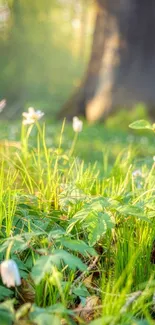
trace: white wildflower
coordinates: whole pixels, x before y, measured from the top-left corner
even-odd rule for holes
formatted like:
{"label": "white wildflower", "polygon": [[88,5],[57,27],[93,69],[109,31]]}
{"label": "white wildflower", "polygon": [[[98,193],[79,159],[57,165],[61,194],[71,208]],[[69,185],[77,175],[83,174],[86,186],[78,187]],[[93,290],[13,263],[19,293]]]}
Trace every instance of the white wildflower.
{"label": "white wildflower", "polygon": [[0,114],[2,112],[6,105],[6,99],[4,99],[0,101]]}
{"label": "white wildflower", "polygon": [[75,116],[74,118],[73,116],[73,130],[76,132],[81,132],[83,127],[83,123],[79,118]]}
{"label": "white wildflower", "polygon": [[155,156],[153,156],[153,160],[155,163]]}
{"label": "white wildflower", "polygon": [[11,260],[6,260],[1,263],[0,266],[0,272],[3,284],[5,284],[9,289],[9,287],[13,287],[21,285],[21,280],[17,264],[13,260],[9,259]]}
{"label": "white wildflower", "polygon": [[138,170],[133,171],[132,176],[135,177],[142,177],[142,173],[141,170],[137,169]]}
{"label": "white wildflower", "polygon": [[23,123],[25,125],[27,125],[32,124],[41,119],[44,115],[44,113],[39,110],[35,111],[33,107],[29,107],[28,110],[28,112],[23,112],[23,114],[22,114],[24,118]]}

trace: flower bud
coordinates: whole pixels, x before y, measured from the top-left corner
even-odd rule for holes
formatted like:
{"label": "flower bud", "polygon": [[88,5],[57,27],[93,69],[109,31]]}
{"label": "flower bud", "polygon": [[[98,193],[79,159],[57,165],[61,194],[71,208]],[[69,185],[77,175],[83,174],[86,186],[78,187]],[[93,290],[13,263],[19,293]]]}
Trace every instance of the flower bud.
{"label": "flower bud", "polygon": [[13,287],[21,285],[21,280],[17,264],[13,260],[9,259],[11,260],[6,260],[1,263],[0,266],[0,272],[3,284],[5,284],[9,289],[9,287]]}

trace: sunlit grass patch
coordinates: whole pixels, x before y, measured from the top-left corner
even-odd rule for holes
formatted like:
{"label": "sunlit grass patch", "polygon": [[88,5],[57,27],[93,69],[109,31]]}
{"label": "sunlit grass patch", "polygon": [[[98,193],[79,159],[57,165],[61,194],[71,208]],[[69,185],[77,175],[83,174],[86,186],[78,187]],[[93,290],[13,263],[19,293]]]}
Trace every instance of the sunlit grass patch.
{"label": "sunlit grass patch", "polygon": [[[28,324],[83,324],[87,323],[98,324],[153,324],[154,314],[154,271],[155,255],[154,251],[155,229],[154,224],[155,208],[154,147],[154,138],[150,137],[145,141],[146,134],[130,134],[126,131],[115,130],[109,126],[100,125],[92,126],[83,121],[83,127],[74,128],[66,122],[61,125],[38,123],[39,117],[23,116],[29,122],[22,125],[21,131],[14,125],[9,126],[6,134],[1,133],[0,150],[0,253],[1,267],[9,260],[16,264],[20,274],[21,285],[13,287],[10,283],[20,284],[20,280],[16,281],[17,273],[10,273],[13,278],[6,279],[3,272],[0,284],[0,315],[4,320],[4,324],[20,324],[23,320]],[[13,264],[8,264],[8,272]]]}

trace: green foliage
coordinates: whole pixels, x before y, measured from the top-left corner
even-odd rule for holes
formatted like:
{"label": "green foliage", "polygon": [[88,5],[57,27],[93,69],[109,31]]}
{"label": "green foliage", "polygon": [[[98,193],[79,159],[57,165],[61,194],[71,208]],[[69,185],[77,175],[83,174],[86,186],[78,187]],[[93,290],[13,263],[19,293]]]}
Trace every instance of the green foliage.
{"label": "green foliage", "polygon": [[9,300],[7,301],[6,301],[0,304],[0,316],[1,324],[4,325],[11,325],[15,318],[14,315],[14,310],[13,305],[14,301],[13,300]]}
{"label": "green foliage", "polygon": [[81,224],[84,231],[88,232],[88,237],[90,246],[91,246],[95,245],[98,240],[99,242],[100,237],[104,235],[108,229],[112,229],[114,226],[114,224],[111,217],[108,213],[103,213],[105,208],[109,205],[108,201],[103,198],[95,198],[89,203],[84,204],[83,208],[74,215],[70,222],[69,230],[70,232],[72,228]]}
{"label": "green foliage", "polygon": [[140,120],[136,121],[130,124],[129,127],[133,129],[148,129],[153,130],[153,127],[148,121],[144,120]]}
{"label": "green foliage", "polygon": [[[153,134],[148,136],[148,141],[143,144],[143,134],[131,135],[122,130],[114,131],[112,126],[106,127],[102,125],[89,126],[84,122],[84,129],[77,140],[75,151],[79,157],[69,156],[73,138],[73,131],[68,124],[65,129],[59,125],[43,127],[37,124],[32,127],[26,126],[22,133],[20,146],[11,146],[11,126],[4,129],[8,131],[9,142],[0,141],[0,262],[9,257],[17,263],[22,281],[22,285],[18,288],[7,288],[0,282],[0,317],[4,324],[22,323],[24,318],[26,325],[30,323],[41,324],[80,324],[84,323],[124,325],[145,323],[153,325],[154,265],[151,261],[155,235],[154,218],[155,205],[154,192],[155,185],[154,176],[154,141]],[[18,129],[14,134],[14,144],[19,144]],[[90,305],[91,298],[98,302],[94,305]],[[130,299],[136,295],[135,300]]]}
{"label": "green foliage", "polygon": [[57,325],[61,324],[61,315],[72,315],[73,313],[65,308],[63,305],[59,304],[55,305],[54,305],[45,309],[34,306],[30,314],[30,319],[36,323],[38,325],[45,325],[43,324],[50,325],[52,322],[52,324]]}
{"label": "green foliage", "polygon": [[62,261],[70,268],[74,270],[76,270],[76,268],[78,268],[82,271],[86,270],[86,266],[82,263],[78,257],[74,256],[63,250],[59,250],[50,256],[43,256],[38,259],[32,270],[32,276],[34,280],[34,281],[37,285],[44,277],[46,273],[50,273],[51,269],[52,269],[52,265],[56,265],[59,269],[60,265],[61,260]]}
{"label": "green foliage", "polygon": [[5,298],[13,296],[13,291],[12,291],[9,289],[5,287],[0,285],[0,301],[4,300]]}
{"label": "green foliage", "polygon": [[96,256],[97,255],[95,250],[84,242],[80,240],[64,239],[62,237],[61,241],[60,241],[63,246],[67,248],[76,252],[80,252],[83,256],[87,256],[87,254],[89,254],[93,256]]}

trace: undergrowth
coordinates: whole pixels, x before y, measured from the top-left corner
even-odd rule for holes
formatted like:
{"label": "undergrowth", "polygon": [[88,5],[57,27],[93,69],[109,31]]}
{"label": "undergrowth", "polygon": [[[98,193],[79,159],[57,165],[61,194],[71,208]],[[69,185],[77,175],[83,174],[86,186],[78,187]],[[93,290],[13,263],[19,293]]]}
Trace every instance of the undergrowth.
{"label": "undergrowth", "polygon": [[154,246],[155,234],[155,200],[154,196],[155,188],[155,182],[154,173],[155,163],[153,159],[154,139],[149,139],[146,134],[128,134],[124,131],[116,130],[115,135],[110,126],[102,130],[103,126],[91,126],[85,125],[75,144],[73,130],[67,125],[47,125],[37,124],[29,126],[22,126],[21,139],[17,126],[11,126],[9,132],[14,127],[17,135],[12,139],[8,132],[8,140],[2,138],[0,144],[0,257],[1,262],[8,256],[17,263],[22,281],[21,286],[14,289],[5,287],[1,281],[0,286],[0,324],[36,324],[40,325],[79,324],[141,325],[154,324],[155,312],[155,280],[154,276],[155,250]]}

